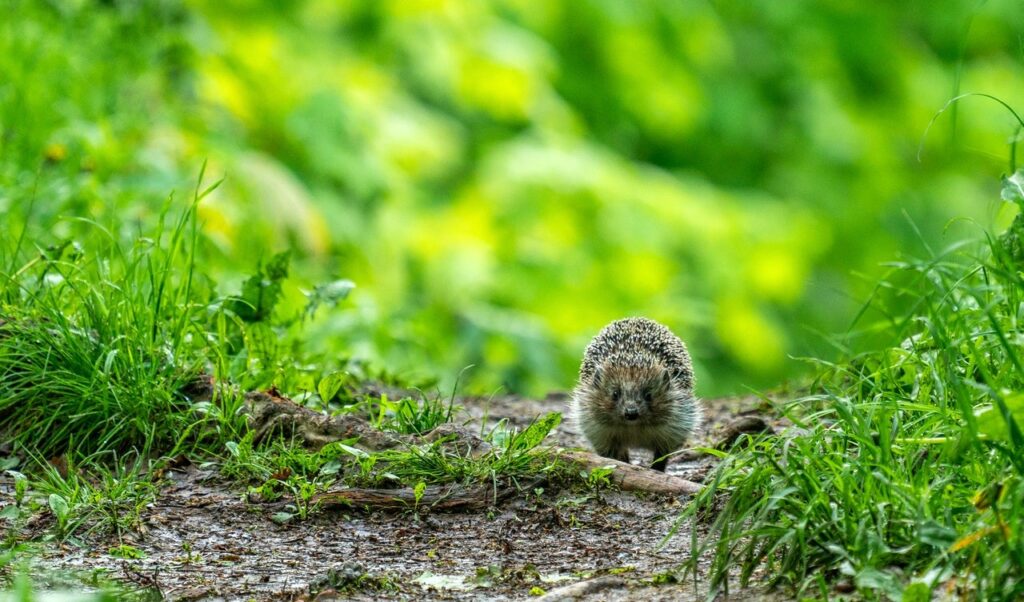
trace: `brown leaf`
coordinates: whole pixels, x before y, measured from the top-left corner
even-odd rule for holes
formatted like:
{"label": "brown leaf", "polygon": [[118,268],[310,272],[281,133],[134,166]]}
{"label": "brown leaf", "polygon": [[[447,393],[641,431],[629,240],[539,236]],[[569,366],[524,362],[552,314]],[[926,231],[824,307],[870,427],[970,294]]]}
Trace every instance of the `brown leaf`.
{"label": "brown leaf", "polygon": [[55,456],[47,460],[51,465],[64,480],[68,477],[68,464],[66,456]]}

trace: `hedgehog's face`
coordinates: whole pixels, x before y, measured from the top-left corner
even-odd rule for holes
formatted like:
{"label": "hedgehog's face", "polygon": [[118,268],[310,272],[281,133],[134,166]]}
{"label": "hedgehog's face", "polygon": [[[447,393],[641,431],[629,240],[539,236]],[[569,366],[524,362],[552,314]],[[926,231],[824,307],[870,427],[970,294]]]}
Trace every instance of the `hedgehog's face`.
{"label": "hedgehog's face", "polygon": [[605,412],[626,423],[641,423],[650,417],[660,414],[671,397],[672,380],[669,372],[660,365],[638,367],[606,364],[599,367],[595,373],[593,383]]}

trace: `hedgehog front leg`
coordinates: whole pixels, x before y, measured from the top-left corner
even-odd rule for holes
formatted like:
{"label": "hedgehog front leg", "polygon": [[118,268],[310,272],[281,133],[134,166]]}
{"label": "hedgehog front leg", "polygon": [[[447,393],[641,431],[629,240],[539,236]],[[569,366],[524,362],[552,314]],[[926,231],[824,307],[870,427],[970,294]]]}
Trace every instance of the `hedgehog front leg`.
{"label": "hedgehog front leg", "polygon": [[661,448],[654,448],[654,461],[651,468],[658,471],[665,472],[667,467],[668,457],[667,457],[673,450]]}
{"label": "hedgehog front leg", "polygon": [[626,463],[630,463],[629,451],[628,447],[612,443],[602,446],[595,446],[595,450],[598,455]]}

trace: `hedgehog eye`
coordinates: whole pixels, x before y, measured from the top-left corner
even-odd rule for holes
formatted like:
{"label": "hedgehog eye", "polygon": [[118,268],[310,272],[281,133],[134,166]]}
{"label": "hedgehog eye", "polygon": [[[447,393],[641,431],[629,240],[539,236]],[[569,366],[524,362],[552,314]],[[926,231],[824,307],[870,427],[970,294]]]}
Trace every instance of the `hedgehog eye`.
{"label": "hedgehog eye", "polygon": [[621,396],[621,391],[619,388],[615,388],[612,392],[612,398],[614,402],[618,402],[620,400]]}
{"label": "hedgehog eye", "polygon": [[644,400],[648,403],[652,403],[654,395],[652,390],[646,390],[643,396]]}

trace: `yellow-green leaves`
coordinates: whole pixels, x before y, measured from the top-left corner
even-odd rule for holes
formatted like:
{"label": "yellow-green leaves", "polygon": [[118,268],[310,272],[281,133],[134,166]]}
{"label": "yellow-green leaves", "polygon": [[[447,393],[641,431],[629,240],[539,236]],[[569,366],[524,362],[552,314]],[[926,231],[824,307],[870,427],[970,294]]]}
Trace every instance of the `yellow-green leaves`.
{"label": "yellow-green leaves", "polygon": [[979,432],[983,434],[990,439],[1012,441],[1011,429],[1015,428],[1018,434],[1024,426],[1024,393],[1014,392],[1003,396],[994,403],[981,406],[975,412]]}

